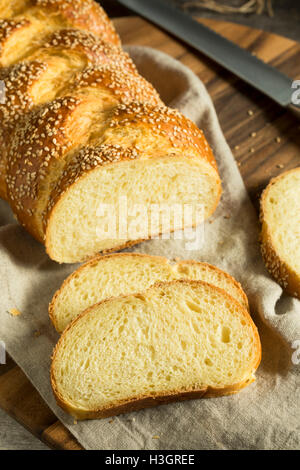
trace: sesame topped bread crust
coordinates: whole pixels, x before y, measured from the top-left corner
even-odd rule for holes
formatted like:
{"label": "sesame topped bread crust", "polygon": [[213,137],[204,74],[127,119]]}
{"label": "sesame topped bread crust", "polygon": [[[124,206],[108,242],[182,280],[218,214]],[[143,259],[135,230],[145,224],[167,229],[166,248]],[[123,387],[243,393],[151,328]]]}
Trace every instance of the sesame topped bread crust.
{"label": "sesame topped bread crust", "polygon": [[[192,170],[194,164],[199,183],[203,180],[204,195],[208,190],[206,209],[207,216],[214,210],[220,198],[221,188],[216,163],[211,150],[202,133],[196,126],[177,111],[169,109],[163,105],[156,90],[139,74],[129,55],[119,47],[119,39],[105,13],[93,0],[16,0],[9,8],[0,0],[0,15],[4,16],[0,25],[0,59],[7,67],[0,70],[6,87],[6,102],[0,106],[0,196],[8,200],[18,221],[36,238],[47,245],[46,236],[49,220],[55,207],[70,189],[89,173],[91,169],[101,170],[101,167],[138,160],[160,159],[174,161],[168,170],[170,163],[163,164],[167,179],[173,174],[168,184],[176,181],[175,168],[184,173],[175,192],[183,185],[187,186],[187,172],[191,170],[191,178],[195,180]],[[182,189],[179,196],[188,199],[189,192]],[[132,173],[134,166],[127,166],[128,171]],[[169,199],[168,193],[161,190],[165,198]],[[126,244],[133,244],[135,240],[127,240]],[[196,198],[195,193],[192,197],[195,205]],[[104,248],[110,250],[116,246]]]}
{"label": "sesame topped bread crust", "polygon": [[38,55],[43,48],[48,49],[59,49],[63,51],[75,50],[86,56],[89,61],[87,65],[96,64],[117,63],[126,70],[136,71],[136,67],[126,52],[118,46],[108,42],[90,32],[76,29],[62,29],[55,32],[48,38],[46,43],[42,45],[41,49],[37,51]]}
{"label": "sesame topped bread crust", "polygon": [[[90,33],[83,31],[69,29],[56,32],[50,36],[49,40],[31,56],[24,61],[8,68],[4,68],[0,69],[0,79],[5,81],[6,95],[6,103],[1,105],[1,124],[5,126],[10,124],[10,119],[16,120],[16,117],[10,113],[10,110],[19,109],[22,114],[36,104],[29,97],[28,91],[34,84],[47,67],[47,55],[44,54],[50,50],[59,49],[62,54],[70,50],[81,53],[86,58],[85,67],[95,64],[99,66],[103,65],[107,66],[106,81],[106,86],[113,88],[114,78],[109,76],[109,70],[118,69],[120,74],[120,70],[124,70],[128,72],[133,72],[132,76],[137,82],[139,77],[142,85],[147,85],[149,89],[149,98],[151,89],[156,96],[158,95],[150,84],[137,74],[136,68],[129,56],[120,48],[105,42]],[[95,76],[94,81],[100,78]],[[29,101],[32,106],[27,106]]]}
{"label": "sesame topped bread crust", "polygon": [[84,29],[92,32],[103,38],[103,40],[119,45],[120,40],[113,25],[100,5],[92,0],[15,0],[11,1],[5,0],[0,0],[0,18],[10,19],[16,16],[27,15],[33,11],[43,12],[48,16],[55,16],[59,17],[60,23],[64,22],[66,26],[76,27],[78,29]]}
{"label": "sesame topped bread crust", "polygon": [[6,176],[7,154],[11,141],[13,129],[15,128],[17,120],[34,107],[34,102],[31,96],[30,92],[32,88],[47,68],[46,64],[36,61],[28,63],[21,63],[9,68],[0,69],[0,80],[4,81],[5,91],[5,103],[0,105],[0,193],[0,197],[7,199],[6,182]]}
{"label": "sesame topped bread crust", "polygon": [[3,50],[5,46],[6,41],[18,30],[22,28],[24,28],[30,25],[30,21],[26,19],[15,20],[13,19],[0,19],[0,52],[2,53]]}
{"label": "sesame topped bread crust", "polygon": [[104,42],[114,45],[120,46],[120,41],[113,26],[100,6],[92,0],[69,1],[63,0],[46,0],[42,1],[34,1],[29,3],[27,8],[23,9],[19,15],[14,15],[10,18],[1,18],[0,23],[0,65],[5,66],[9,66],[19,60],[23,60],[29,53],[33,53],[35,49],[43,44],[47,39],[47,35],[58,30],[69,28],[74,28],[78,31],[88,31],[94,34]]}
{"label": "sesame topped bread crust", "polygon": [[[95,78],[97,87],[116,89],[116,103],[126,94],[133,99],[151,99],[152,95],[154,104],[160,103],[158,95],[152,86],[138,75],[136,68],[129,56],[119,47],[105,42],[91,33],[83,31],[70,29],[56,32],[50,36],[48,41],[32,55],[28,57],[26,61],[7,68],[0,69],[0,76],[4,81],[6,89],[6,104],[0,104],[1,133],[3,134],[3,139],[0,144],[0,167],[1,171],[0,178],[0,196],[6,199],[6,169],[7,151],[11,137],[11,129],[15,127],[17,119],[35,106],[43,102],[43,93],[38,93],[33,98],[32,91],[39,83],[39,79],[43,78],[43,74],[47,77],[51,69],[52,76],[61,73],[59,69],[55,69],[55,61],[53,61],[53,50],[62,58],[68,50],[82,55],[83,61],[79,63],[80,70],[92,64],[107,65],[106,74],[102,76],[102,82],[100,83],[99,77]],[[65,71],[60,80],[62,86],[65,79],[69,82],[65,88],[64,95],[73,91],[73,86],[68,79],[68,75]],[[51,89],[51,84],[48,79],[47,85],[51,94],[63,95],[56,80],[52,85],[53,91]],[[124,79],[121,81],[120,74],[115,73],[116,65],[123,70]],[[72,72],[75,76],[77,71],[75,65],[71,62]],[[130,80],[126,76],[132,77]],[[81,83],[81,88],[85,84]]]}
{"label": "sesame topped bread crust", "polygon": [[9,154],[6,179],[7,183],[8,199],[15,214],[22,225],[26,227],[34,237],[41,241],[43,237],[35,225],[36,211],[40,187],[49,171],[49,163],[61,160],[74,144],[73,136],[68,133],[68,123],[76,109],[82,101],[73,97],[65,97],[56,100],[40,108],[20,122],[14,137]]}
{"label": "sesame topped bread crust", "polygon": [[109,19],[105,12],[99,4],[92,0],[33,0],[33,4],[35,4],[39,7],[45,8],[47,11],[51,10],[55,13],[59,12],[62,17],[66,19],[68,24],[79,29],[85,29],[92,32],[101,37],[104,41],[119,45],[120,45],[120,39],[112,23]]}
{"label": "sesame topped bread crust", "polygon": [[46,17],[57,16],[57,21],[64,25],[90,31],[102,38],[104,41],[120,45],[120,39],[112,23],[100,5],[92,0],[14,0],[12,3],[7,0],[0,0],[0,18],[10,19],[18,15],[18,18],[23,16],[26,17],[35,12],[44,13]]}
{"label": "sesame topped bread crust", "polygon": [[[201,157],[208,161],[217,170],[217,165],[213,153],[206,140],[202,131],[190,120],[178,111],[165,106],[152,108],[148,103],[137,103],[133,102],[128,105],[121,105],[117,107],[109,124],[111,129],[124,125],[128,128],[133,125],[149,128],[156,135],[166,138],[174,149],[184,149],[188,148],[196,153],[200,153]],[[141,140],[141,146],[144,144]]]}
{"label": "sesame topped bread crust", "polygon": [[11,130],[15,125],[17,119],[33,107],[35,103],[30,95],[30,91],[42,74],[47,68],[47,64],[46,64],[37,60],[30,62],[22,62],[8,68],[0,68],[0,80],[4,81],[5,91],[5,103],[0,105],[0,117],[1,129],[5,128]]}
{"label": "sesame topped bread crust", "polygon": [[30,29],[31,24],[29,20],[23,18],[18,20],[10,19],[0,19],[0,66],[7,66],[11,65],[10,60],[5,58],[7,45],[9,45],[10,39],[14,38],[18,33],[23,32]]}
{"label": "sesame topped bread crust", "polygon": [[78,73],[68,87],[76,92],[86,88],[100,88],[109,89],[116,97],[116,106],[118,103],[127,104],[133,101],[144,102],[148,103],[152,106],[164,106],[157,92],[152,85],[137,73],[128,73],[125,69],[114,63],[109,63],[111,64],[97,65],[87,68],[83,71]]}
{"label": "sesame topped bread crust", "polygon": [[[294,207],[299,207],[300,193],[300,167],[285,172],[278,176],[272,179],[262,194],[260,209],[260,220],[262,224],[262,228],[260,237],[261,247],[261,251],[264,262],[269,272],[285,291],[296,298],[300,299],[300,271],[295,266],[294,260],[298,260],[298,266],[300,253],[299,249],[300,243],[300,234],[299,230],[300,224],[299,216],[300,208],[298,214],[288,213]],[[289,207],[284,215],[285,219],[280,221],[281,225],[286,225],[287,231],[291,232],[288,221],[290,217],[298,217],[299,223],[295,233],[292,235],[298,238],[295,244],[296,251],[293,251],[293,262],[289,261],[286,255],[285,250],[289,244],[289,240],[284,240],[281,247],[275,237],[278,227],[274,225],[270,217],[270,211],[268,204],[271,197],[279,205],[281,202],[277,195],[272,197],[274,189],[281,183],[287,181],[294,176],[296,179],[296,184],[285,194],[283,189],[280,195],[283,201],[287,198],[288,193],[292,194],[295,201],[298,201],[298,206],[291,202]]]}

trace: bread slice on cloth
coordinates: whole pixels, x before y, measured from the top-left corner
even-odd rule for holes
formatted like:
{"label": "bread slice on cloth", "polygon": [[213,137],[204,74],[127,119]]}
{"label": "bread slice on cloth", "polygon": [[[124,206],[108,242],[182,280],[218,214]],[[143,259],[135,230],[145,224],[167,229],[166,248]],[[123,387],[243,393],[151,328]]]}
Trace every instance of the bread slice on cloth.
{"label": "bread slice on cloth", "polygon": [[240,284],[233,279],[230,275],[210,264],[192,261],[182,261],[171,265],[167,258],[133,253],[123,253],[96,257],[80,267],[65,280],[61,287],[55,294],[49,308],[49,312],[51,320],[58,332],[62,332],[70,322],[87,308],[107,298],[130,294],[144,291],[158,281],[170,281],[176,279],[182,279],[201,280],[217,286],[223,289],[239,302],[248,311],[248,300]]}
{"label": "bread slice on cloth", "polygon": [[300,299],[300,167],[286,172],[271,180],[269,184],[263,193],[261,200],[261,213],[260,215],[262,224],[261,241],[261,250],[264,261],[267,268],[274,278],[282,287],[287,293]]}
{"label": "bread slice on cloth", "polygon": [[261,347],[257,330],[248,312],[223,290],[201,281],[178,280],[153,286],[142,294],[134,294],[106,300],[88,309],[71,323],[63,333],[54,351],[51,372],[51,381],[54,394],[59,405],[77,419],[87,419],[102,418],[173,401],[205,397],[213,397],[234,393],[252,382],[261,358]]}

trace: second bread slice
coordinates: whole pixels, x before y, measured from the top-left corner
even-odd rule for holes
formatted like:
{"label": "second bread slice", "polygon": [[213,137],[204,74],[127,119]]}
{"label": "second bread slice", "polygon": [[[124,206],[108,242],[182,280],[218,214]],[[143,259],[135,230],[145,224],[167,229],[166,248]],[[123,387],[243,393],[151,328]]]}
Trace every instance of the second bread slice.
{"label": "second bread slice", "polygon": [[49,308],[49,312],[51,320],[58,332],[62,332],[69,323],[87,308],[107,298],[138,292],[142,292],[158,281],[168,281],[180,279],[202,280],[225,290],[245,308],[248,309],[248,303],[247,298],[239,283],[228,274],[212,265],[193,261],[184,261],[171,265],[167,258],[133,253],[124,253],[105,256],[99,256],[84,264],[67,278],[60,289],[55,294]]}

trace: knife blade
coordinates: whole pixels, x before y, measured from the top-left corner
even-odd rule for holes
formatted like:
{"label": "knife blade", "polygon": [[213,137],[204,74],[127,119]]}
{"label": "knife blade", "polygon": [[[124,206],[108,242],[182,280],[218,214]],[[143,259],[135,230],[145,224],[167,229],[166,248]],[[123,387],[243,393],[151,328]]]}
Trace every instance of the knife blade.
{"label": "knife blade", "polygon": [[287,76],[278,70],[262,61],[248,51],[240,47],[231,41],[225,38],[206,26],[196,21],[186,13],[164,0],[118,0],[120,3],[156,24],[204,54],[228,70],[272,99],[280,105],[284,107],[291,106],[299,106],[300,99],[295,99],[295,82]]}

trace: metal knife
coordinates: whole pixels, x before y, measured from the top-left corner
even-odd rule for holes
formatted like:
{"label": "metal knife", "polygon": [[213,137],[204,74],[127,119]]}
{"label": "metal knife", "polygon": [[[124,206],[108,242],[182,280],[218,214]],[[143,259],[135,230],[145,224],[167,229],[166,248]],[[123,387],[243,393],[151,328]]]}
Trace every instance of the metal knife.
{"label": "metal knife", "polygon": [[284,107],[288,107],[295,110],[298,115],[300,108],[300,81],[294,81],[276,69],[266,64],[246,50],[241,48],[229,40],[223,37],[208,27],[196,21],[190,16],[177,8],[165,0],[118,0],[120,3],[156,24],[201,52],[251,85],[272,99],[280,105]]}

